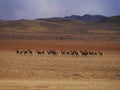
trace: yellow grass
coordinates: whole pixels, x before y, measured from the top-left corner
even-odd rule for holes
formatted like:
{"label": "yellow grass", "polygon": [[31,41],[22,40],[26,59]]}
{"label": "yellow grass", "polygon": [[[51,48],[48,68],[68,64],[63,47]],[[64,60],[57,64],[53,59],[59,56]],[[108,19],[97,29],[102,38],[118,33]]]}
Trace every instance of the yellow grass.
{"label": "yellow grass", "polygon": [[93,33],[104,34],[108,34],[119,33],[117,31],[107,30],[88,30],[89,33]]}
{"label": "yellow grass", "polygon": [[35,52],[33,56],[28,55],[24,56],[25,55],[17,55],[15,52],[11,51],[1,51],[0,54],[0,90],[120,90],[120,85],[119,87],[120,81],[120,55],[111,54],[107,54],[101,57],[99,56],[85,57],[79,56],[81,57],[61,56],[37,56]]}
{"label": "yellow grass", "polygon": [[29,80],[30,81],[26,80],[19,81],[17,80],[0,80],[0,90],[120,90],[120,85],[119,87],[120,81],[110,80],[112,81],[106,80],[85,80],[84,81],[82,80],[77,81],[79,80],[50,80],[52,81],[45,80],[47,81],[43,80],[35,80],[37,81]]}

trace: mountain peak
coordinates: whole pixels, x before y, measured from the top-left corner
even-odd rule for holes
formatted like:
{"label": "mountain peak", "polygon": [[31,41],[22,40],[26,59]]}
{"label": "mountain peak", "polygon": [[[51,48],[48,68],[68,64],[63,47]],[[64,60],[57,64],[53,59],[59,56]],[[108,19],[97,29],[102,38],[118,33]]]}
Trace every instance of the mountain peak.
{"label": "mountain peak", "polygon": [[64,18],[76,20],[80,20],[81,18],[81,16],[77,15],[70,15],[72,16],[68,16],[64,17]]}
{"label": "mountain peak", "polygon": [[85,21],[94,22],[100,21],[108,17],[100,15],[94,15],[86,14],[82,16],[77,15],[73,15],[65,17],[66,18],[77,20]]}

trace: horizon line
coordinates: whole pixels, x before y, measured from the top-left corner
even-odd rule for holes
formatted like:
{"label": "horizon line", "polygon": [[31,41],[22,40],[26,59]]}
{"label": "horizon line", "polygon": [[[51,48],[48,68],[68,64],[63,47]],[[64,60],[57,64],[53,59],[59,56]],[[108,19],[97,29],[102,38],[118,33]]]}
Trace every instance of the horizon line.
{"label": "horizon line", "polygon": [[58,16],[48,17],[44,18],[40,17],[32,19],[26,19],[28,18],[24,19],[26,18],[16,19],[0,19],[0,21],[11,21],[24,20],[31,20],[44,19],[57,18],[64,18],[68,16],[78,16],[82,17],[86,15],[95,16],[101,16],[106,17],[110,18],[108,17],[120,16],[120,15],[116,15],[108,16],[100,14],[86,14],[82,15],[74,14],[70,14],[72,15],[60,16],[62,17]]}

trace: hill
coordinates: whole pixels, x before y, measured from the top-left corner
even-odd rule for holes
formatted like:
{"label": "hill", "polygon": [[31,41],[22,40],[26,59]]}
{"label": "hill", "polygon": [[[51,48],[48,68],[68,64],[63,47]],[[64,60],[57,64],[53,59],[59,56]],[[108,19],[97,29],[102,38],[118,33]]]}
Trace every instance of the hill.
{"label": "hill", "polygon": [[83,16],[76,15],[66,16],[65,18],[76,20],[78,20],[90,22],[97,22],[103,20],[107,18],[106,16],[98,15],[91,15],[87,14]]}
{"label": "hill", "polygon": [[120,15],[116,16],[109,17],[105,19],[101,20],[102,22],[113,23],[120,23]]}
{"label": "hill", "polygon": [[[50,39],[61,40],[66,39],[88,40],[102,40],[107,39],[105,40],[115,39],[119,40],[120,28],[118,21],[116,24],[116,20],[120,18],[118,17],[110,17],[112,18],[105,19],[99,22],[90,22],[78,20],[67,18],[47,18],[43,19],[29,20],[24,20],[6,21],[0,21],[0,39],[30,39],[28,40],[35,39],[41,40]],[[83,17],[87,17],[89,16],[85,16]],[[113,23],[110,23],[111,22]]]}

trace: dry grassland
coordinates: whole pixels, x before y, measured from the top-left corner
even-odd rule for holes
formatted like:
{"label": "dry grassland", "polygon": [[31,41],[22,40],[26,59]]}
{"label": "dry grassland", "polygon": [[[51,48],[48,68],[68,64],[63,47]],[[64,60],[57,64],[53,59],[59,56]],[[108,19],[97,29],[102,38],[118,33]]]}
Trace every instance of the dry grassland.
{"label": "dry grassland", "polygon": [[[54,46],[59,46],[58,49],[59,49],[64,46],[66,47],[67,46],[64,40],[60,46],[60,43],[55,43],[55,41],[52,41],[48,46],[50,46],[51,47],[47,47],[47,41],[41,44],[39,42],[35,44],[36,41],[34,41],[34,44],[30,43],[29,41],[29,46],[27,44],[28,42],[19,44],[18,42],[14,41],[13,40],[11,44],[10,41],[3,41],[0,45],[1,49],[0,54],[0,90],[120,90],[120,85],[119,87],[120,81],[120,60],[119,49],[119,43],[109,43],[109,47],[105,46],[106,43],[101,43],[101,49],[106,52],[104,56],[89,56],[85,57],[79,56],[80,57],[68,56],[39,56],[35,53],[35,51],[33,55],[20,55],[16,54],[13,47],[14,44],[17,49],[18,47],[24,49],[28,48],[25,46],[32,47],[30,48],[35,47],[33,48],[40,49],[42,45],[45,49],[46,47],[49,49]],[[68,44],[73,44],[68,48],[69,50],[72,46],[72,49],[77,49],[81,42],[78,42],[78,46],[76,46],[75,42],[68,42]],[[90,44],[90,47],[88,47],[89,48],[92,50],[96,50],[99,46],[98,45],[100,44],[93,44],[95,45]],[[87,44],[84,41],[81,46],[83,48],[88,46],[83,46]],[[92,47],[96,45],[96,48],[90,48],[91,47]],[[110,46],[115,45],[112,47]],[[7,44],[10,43],[9,45]],[[54,43],[55,45],[52,44]],[[37,46],[38,45],[39,45],[41,46]]]}
{"label": "dry grassland", "polygon": [[35,81],[31,80],[28,81],[24,80],[20,81],[16,80],[0,80],[0,90],[119,90],[120,88],[119,86],[120,82],[120,81],[114,81],[116,80],[111,81],[105,80],[78,80],[80,81],[72,80],[50,80],[52,81],[48,80],[50,81],[46,80],[48,81],[43,80],[39,80]]}
{"label": "dry grassland", "polygon": [[0,58],[0,89],[3,90],[78,90],[82,89],[83,90],[96,90],[100,89],[103,90],[119,90],[120,88],[119,83],[120,85],[120,59],[119,61],[120,57],[119,55],[110,55],[99,57],[73,57],[59,57],[47,56],[43,56],[41,57],[36,55],[32,56],[26,55],[28,56],[22,56],[14,54],[16,53],[10,52],[1,52],[0,55],[1,55]]}

